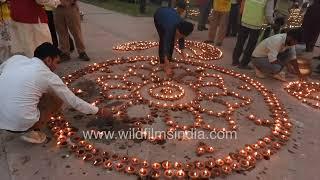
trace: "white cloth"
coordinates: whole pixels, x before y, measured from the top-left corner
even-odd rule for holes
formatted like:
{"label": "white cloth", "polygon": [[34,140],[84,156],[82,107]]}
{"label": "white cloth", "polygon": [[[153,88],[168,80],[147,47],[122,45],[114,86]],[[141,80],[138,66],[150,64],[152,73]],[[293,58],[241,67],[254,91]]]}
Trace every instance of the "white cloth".
{"label": "white cloth", "polygon": [[0,129],[3,129],[15,131],[24,131],[32,127],[40,118],[40,112],[37,106],[42,95],[48,91],[52,92],[67,104],[79,111],[86,114],[95,114],[98,112],[98,108],[86,102],[79,98],[64,84],[62,80],[45,65],[42,60],[35,58],[31,59],[21,55],[17,55],[10,58],[0,66]]}
{"label": "white cloth", "polygon": [[285,33],[281,34],[278,34],[270,37],[262,41],[255,49],[252,54],[253,57],[268,57],[269,61],[272,62],[276,61],[277,59],[277,57],[280,52],[284,52],[285,50],[290,49],[291,57],[291,59],[296,59],[296,53],[295,46],[285,46],[285,45],[287,34]]}
{"label": "white cloth", "polygon": [[59,4],[61,4],[60,0],[35,0],[36,2],[37,3],[41,5],[47,6],[52,8],[56,8]]}
{"label": "white cloth", "polygon": [[13,54],[20,53],[22,53],[30,58],[33,57],[34,51],[38,46],[45,42],[52,42],[52,40],[48,24],[44,23],[35,24],[31,24],[23,23],[12,21],[10,30],[11,30],[10,34],[12,34],[12,38],[11,40],[12,46],[11,44],[12,48],[11,50]]}

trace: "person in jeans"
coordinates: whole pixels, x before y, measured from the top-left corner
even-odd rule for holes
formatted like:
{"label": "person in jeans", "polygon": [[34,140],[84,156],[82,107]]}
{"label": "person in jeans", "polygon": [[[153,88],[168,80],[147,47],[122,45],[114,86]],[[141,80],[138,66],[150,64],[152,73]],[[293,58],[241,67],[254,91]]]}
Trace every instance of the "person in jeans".
{"label": "person in jeans", "polygon": [[60,5],[55,9],[54,16],[54,20],[59,40],[59,47],[63,53],[62,58],[61,56],[61,61],[67,61],[71,59],[70,55],[69,30],[75,41],[76,46],[79,56],[78,58],[84,61],[90,61],[90,59],[86,53],[85,51],[85,47],[82,33],[81,28],[81,24],[79,7],[77,3],[77,0],[64,0],[61,5]]}
{"label": "person in jeans", "polygon": [[252,63],[254,67],[255,71],[257,77],[261,78],[265,78],[266,75],[270,75],[279,80],[285,81],[284,75],[281,71],[283,67],[290,63],[293,65],[295,71],[298,73],[300,72],[298,66],[295,47],[301,35],[299,30],[295,29],[291,29],[286,33],[281,34],[277,34],[268,38],[264,40],[257,46],[253,52],[252,57]]}
{"label": "person in jeans", "polygon": [[[163,7],[158,9],[154,15],[154,23],[158,33],[160,41],[159,44],[159,54],[160,64],[164,64],[163,68],[167,76],[172,76],[172,68],[170,64],[170,60],[171,62],[175,43],[176,40],[179,40],[179,45],[180,49],[185,49],[184,48],[184,38],[192,33],[194,27],[192,23],[183,20],[180,16],[175,9],[171,8]],[[186,54],[182,51],[183,57]]]}
{"label": "person in jeans", "polygon": [[229,14],[231,6],[231,0],[214,0],[213,7],[214,10],[209,20],[210,22],[209,32],[208,37],[209,35],[209,40],[205,41],[205,43],[216,44],[214,45],[221,46],[225,37],[227,29],[229,17]]}
{"label": "person in jeans", "polygon": [[[266,23],[273,25],[274,23],[273,14],[274,8],[274,0],[245,0],[244,5],[243,13],[242,14],[241,25],[238,33],[237,40],[233,53],[232,62],[232,66],[237,66],[242,69],[252,69],[248,65],[250,62],[252,53],[255,47],[262,28],[263,24]],[[247,40],[247,44],[244,50],[244,47]],[[240,58],[243,53],[242,59],[240,62]]]}
{"label": "person in jeans", "polygon": [[34,53],[34,57],[30,58],[20,55],[16,55],[10,58],[0,66],[0,84],[4,84],[0,88],[0,118],[0,129],[11,131],[18,133],[25,133],[21,136],[22,140],[32,143],[43,143],[46,139],[46,134],[38,130],[45,127],[51,116],[59,111],[63,102],[77,110],[85,114],[96,114],[104,117],[108,117],[112,115],[111,109],[105,108],[99,108],[88,103],[76,96],[57,75],[53,72],[57,67],[58,61],[59,63],[61,51],[50,43],[46,42],[37,47]]}

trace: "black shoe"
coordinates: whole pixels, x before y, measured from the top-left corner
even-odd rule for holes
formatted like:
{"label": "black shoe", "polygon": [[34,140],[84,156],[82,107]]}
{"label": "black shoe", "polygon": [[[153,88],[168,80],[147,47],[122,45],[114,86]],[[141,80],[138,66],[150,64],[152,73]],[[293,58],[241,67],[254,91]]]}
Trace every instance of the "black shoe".
{"label": "black shoe", "polygon": [[69,54],[63,53],[60,57],[60,62],[59,63],[65,62],[71,60],[71,58]]}
{"label": "black shoe", "polygon": [[317,56],[315,57],[312,58],[315,59],[320,60],[320,56]]}
{"label": "black shoe", "polygon": [[90,59],[86,53],[85,52],[81,52],[83,53],[80,53],[78,58],[84,61],[90,61]]}
{"label": "black shoe", "polygon": [[252,70],[253,68],[247,65],[246,66],[242,65],[239,65],[238,67],[239,69],[248,70]]}
{"label": "black shoe", "polygon": [[214,43],[214,41],[209,40],[205,40],[204,43],[211,44],[213,45]]}

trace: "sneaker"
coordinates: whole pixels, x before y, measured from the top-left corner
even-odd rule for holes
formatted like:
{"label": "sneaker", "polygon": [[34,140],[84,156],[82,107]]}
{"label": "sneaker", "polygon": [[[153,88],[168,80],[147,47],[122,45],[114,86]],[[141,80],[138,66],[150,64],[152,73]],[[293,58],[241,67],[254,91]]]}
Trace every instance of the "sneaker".
{"label": "sneaker", "polygon": [[262,79],[267,77],[260,71],[260,70],[255,67],[253,67],[255,71],[255,73],[258,78],[262,78]]}
{"label": "sneaker", "polygon": [[84,61],[90,61],[90,59],[86,53],[85,52],[81,52],[83,53],[80,53],[78,58]]}
{"label": "sneaker", "polygon": [[69,54],[63,53],[60,57],[60,63],[63,62],[65,62],[71,60],[71,58]]}
{"label": "sneaker", "polygon": [[285,77],[285,74],[280,72],[280,73],[273,75],[273,78],[281,81],[286,82],[287,81]]}
{"label": "sneaker", "polygon": [[45,142],[47,137],[46,137],[45,133],[44,133],[40,131],[36,131],[32,130],[33,131],[29,131],[25,133],[25,134],[21,136],[21,139],[27,142],[35,144],[40,144]]}

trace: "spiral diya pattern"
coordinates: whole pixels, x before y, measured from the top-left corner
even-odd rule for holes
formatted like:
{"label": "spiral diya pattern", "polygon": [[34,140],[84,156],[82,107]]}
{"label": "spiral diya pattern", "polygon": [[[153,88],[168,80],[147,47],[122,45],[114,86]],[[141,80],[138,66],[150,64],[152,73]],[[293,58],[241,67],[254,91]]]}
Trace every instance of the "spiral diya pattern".
{"label": "spiral diya pattern", "polygon": [[[223,54],[221,50],[209,44],[201,42],[185,40],[185,49],[186,49],[191,52],[191,54],[187,54],[185,58],[190,58],[202,61],[219,60],[222,56]],[[143,41],[133,41],[135,42],[130,42],[118,45],[118,46],[113,47],[113,50],[122,51],[129,51],[144,50],[159,46],[159,42]],[[180,50],[176,44],[175,49],[179,54],[183,53]]]}
{"label": "spiral diya pattern", "polygon": [[[170,80],[163,80],[159,74],[156,57],[135,56],[124,59],[120,58],[99,63],[95,63],[64,77],[64,81],[67,85],[71,85],[78,79],[88,74],[99,73],[106,73],[95,80],[100,89],[102,94],[91,104],[98,105],[106,99],[125,100],[125,104],[112,108],[114,115],[119,117],[127,115],[127,109],[132,106],[143,104],[150,106],[150,113],[143,118],[135,118],[132,123],[134,127],[143,132],[145,123],[154,121],[159,111],[165,115],[163,121],[168,127],[167,131],[188,130],[192,128],[208,131],[218,131],[237,130],[238,126],[234,115],[237,109],[250,105],[253,100],[234,91],[229,90],[224,80],[225,75],[241,81],[241,90],[256,90],[263,98],[272,116],[270,119],[261,119],[255,114],[250,114],[246,118],[258,126],[269,128],[269,133],[259,138],[251,144],[246,144],[236,150],[218,158],[194,159],[187,162],[182,162],[163,159],[162,161],[153,162],[143,159],[143,157],[118,154],[107,149],[103,150],[99,148],[77,135],[71,123],[67,121],[62,114],[52,117],[48,124],[59,148],[67,148],[78,158],[97,167],[146,178],[151,177],[157,179],[162,178],[193,179],[214,177],[231,174],[232,172],[249,170],[255,167],[258,162],[264,159],[268,159],[285,145],[291,134],[292,125],[285,110],[276,96],[257,81],[245,75],[218,66],[190,60],[176,60],[174,69],[183,70],[190,76],[194,76],[195,80],[191,82],[179,77],[174,77]],[[172,111],[185,111],[191,113],[195,119],[192,125],[179,123],[168,113]],[[203,113],[213,117],[219,117],[225,119],[228,124],[227,128],[221,128],[207,122],[203,119]],[[199,148],[195,147],[195,154],[201,155],[207,153],[214,153],[215,147],[200,143]],[[215,111],[202,106],[203,100],[223,105],[226,109],[219,111]],[[122,64],[127,68],[123,73],[114,75],[111,69]],[[163,137],[146,137],[145,140],[155,144],[162,141]],[[201,88],[214,88],[220,92],[204,92]],[[124,94],[117,95],[111,94],[114,89],[125,91]],[[235,102],[230,102],[222,98],[231,97],[238,100]],[[80,96],[83,91],[78,89],[74,89]],[[166,96],[156,96],[155,93],[161,93]],[[132,81],[133,76],[140,81]],[[210,73],[205,70],[218,72]],[[110,83],[117,80],[116,84]],[[177,97],[171,99],[169,96]]]}
{"label": "spiral diya pattern", "polygon": [[285,88],[286,91],[291,95],[306,104],[314,108],[319,109],[320,109],[320,83],[316,82],[300,81],[296,81],[294,82],[290,82]]}
{"label": "spiral diya pattern", "polygon": [[166,81],[166,82],[153,85],[152,88],[149,89],[149,94],[154,98],[162,100],[167,100],[171,101],[179,99],[185,95],[185,91],[184,91],[183,87],[180,86],[169,81]]}

